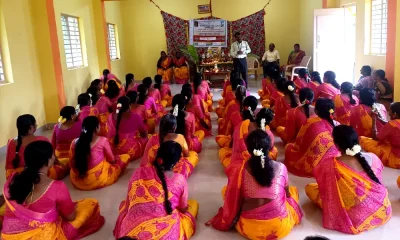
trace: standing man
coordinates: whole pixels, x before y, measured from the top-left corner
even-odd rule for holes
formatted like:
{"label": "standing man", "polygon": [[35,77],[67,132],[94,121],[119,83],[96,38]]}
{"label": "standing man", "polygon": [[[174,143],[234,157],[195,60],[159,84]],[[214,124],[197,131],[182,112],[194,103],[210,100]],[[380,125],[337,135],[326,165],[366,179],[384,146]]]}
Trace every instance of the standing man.
{"label": "standing man", "polygon": [[236,41],[231,45],[231,48],[230,53],[233,58],[234,69],[240,74],[241,74],[243,79],[245,82],[247,88],[247,71],[248,73],[247,64],[247,56],[251,51],[249,45],[246,41],[242,41],[241,35],[240,32],[236,32],[234,36],[235,36]]}
{"label": "standing man", "polygon": [[263,66],[263,70],[264,78],[266,78],[270,69],[274,69],[275,71],[279,72],[280,68],[280,56],[278,50],[275,49],[275,47],[274,43],[269,44],[269,48],[264,54],[262,58]]}

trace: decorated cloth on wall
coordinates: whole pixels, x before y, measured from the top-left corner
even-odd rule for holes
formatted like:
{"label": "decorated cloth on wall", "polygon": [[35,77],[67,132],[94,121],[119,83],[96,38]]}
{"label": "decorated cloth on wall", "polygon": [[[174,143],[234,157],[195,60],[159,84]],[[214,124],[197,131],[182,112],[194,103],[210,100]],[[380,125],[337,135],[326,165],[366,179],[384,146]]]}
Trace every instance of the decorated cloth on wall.
{"label": "decorated cloth on wall", "polygon": [[[259,57],[263,56],[265,49],[265,34],[264,19],[265,11],[262,10],[253,14],[235,21],[228,21],[228,31],[230,35],[228,38],[228,48],[221,48],[227,55],[229,52],[233,36],[235,32],[241,32],[243,40],[247,41],[252,49],[252,53],[258,55]],[[188,46],[188,31],[189,21],[172,15],[163,11],[161,11],[164,23],[165,32],[167,41],[167,49],[168,53],[173,54],[182,47]],[[199,55],[205,53],[207,49],[205,48],[198,48]],[[199,20],[216,19],[221,19],[214,17],[208,17],[204,18],[200,18]]]}

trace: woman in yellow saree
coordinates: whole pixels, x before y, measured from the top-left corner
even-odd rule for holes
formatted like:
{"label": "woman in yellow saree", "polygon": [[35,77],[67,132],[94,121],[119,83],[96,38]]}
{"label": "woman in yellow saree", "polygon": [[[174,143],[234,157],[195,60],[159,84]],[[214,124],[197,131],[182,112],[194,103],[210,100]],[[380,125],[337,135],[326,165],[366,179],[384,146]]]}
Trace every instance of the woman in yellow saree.
{"label": "woman in yellow saree", "polygon": [[[372,112],[372,138],[360,137],[360,144],[366,151],[371,152],[375,154],[381,159],[383,164],[388,167],[393,168],[400,169],[400,102],[396,102],[391,104],[389,114],[390,112],[391,121],[387,122],[387,123],[380,119],[376,112]],[[377,126],[377,122],[386,123],[379,132]]]}
{"label": "woman in yellow saree", "polygon": [[57,240],[80,239],[97,231],[102,227],[105,221],[103,216],[100,215],[100,210],[99,203],[94,199],[83,199],[76,202],[72,201],[67,187],[64,182],[50,179],[45,174],[52,165],[55,159],[53,153],[53,149],[50,143],[45,141],[36,141],[27,146],[25,152],[25,160],[26,167],[21,173],[15,174],[6,183],[4,187],[4,194],[7,206],[4,218],[1,238],[5,240],[27,240],[36,239]]}
{"label": "woman in yellow saree", "polygon": [[197,216],[199,206],[196,200],[188,200],[188,184],[184,176],[173,171],[174,167],[180,160],[182,150],[181,145],[173,141],[165,141],[160,147],[157,152],[156,160],[152,166],[141,167],[135,171],[130,180],[128,187],[128,193],[125,201],[121,202],[119,210],[119,214],[114,231],[114,237],[117,239],[126,236],[139,239],[154,239],[165,240],[170,239],[183,240],[190,239],[195,232],[196,226],[195,219]]}
{"label": "woman in yellow saree", "polygon": [[302,217],[302,213],[298,204],[299,198],[297,188],[289,186],[287,170],[284,164],[270,160],[267,156],[270,149],[270,139],[267,133],[261,130],[256,130],[249,134],[246,140],[247,147],[250,157],[248,161],[243,161],[234,164],[228,168],[228,184],[224,196],[224,204],[215,217],[205,224],[221,231],[229,231],[234,226],[240,234],[246,238],[254,240],[261,239],[281,239],[288,235],[294,226],[300,223]]}
{"label": "woman in yellow saree", "polygon": [[376,228],[385,224],[391,218],[392,212],[392,208],[388,196],[388,192],[386,188],[382,183],[382,174],[383,166],[380,160],[375,154],[369,153],[362,153],[359,144],[358,135],[351,126],[341,125],[334,128],[333,133],[334,142],[340,151],[339,156],[330,156],[321,161],[319,165],[315,168],[314,173],[317,183],[307,185],[305,189],[308,197],[322,209],[323,219],[323,225],[325,228],[349,234],[356,234]]}
{"label": "woman in yellow saree", "polygon": [[164,83],[169,84],[171,81],[173,77],[173,63],[171,58],[167,56],[166,52],[164,51],[161,52],[161,56],[159,59],[157,63],[157,74],[162,76]]}
{"label": "woman in yellow saree", "polygon": [[186,64],[186,59],[179,50],[177,53],[176,51],[176,56],[173,61],[174,67],[174,75],[175,83],[178,84],[185,84],[189,79],[189,70]]}
{"label": "woman in yellow saree", "polygon": [[102,188],[111,185],[116,182],[125,169],[129,162],[130,157],[127,153],[126,155],[114,156],[110,144],[106,138],[97,135],[100,130],[99,121],[96,117],[90,116],[83,121],[82,128],[82,132],[79,138],[74,141],[71,145],[70,158],[70,167],[71,165],[70,177],[72,184],[79,189],[88,191]]}
{"label": "woman in yellow saree", "polygon": [[332,135],[332,131],[336,123],[333,119],[334,107],[333,101],[329,99],[321,98],[317,100],[315,109],[316,117],[309,118],[306,123],[300,130],[296,138],[295,143],[290,143],[286,145],[285,152],[285,158],[284,162],[289,171],[293,174],[303,177],[313,177],[313,170],[319,163],[323,159],[330,156],[337,156],[337,150],[333,142]]}
{"label": "woman in yellow saree", "polygon": [[274,144],[274,136],[270,129],[268,125],[273,120],[274,114],[272,110],[265,108],[261,109],[255,117],[255,111],[258,105],[258,101],[254,96],[250,96],[245,99],[243,104],[244,108],[242,115],[242,121],[239,125],[235,127],[233,137],[229,136],[220,140],[225,142],[219,144],[224,145],[219,151],[219,157],[221,162],[225,169],[231,164],[233,160],[238,161],[243,161],[249,159],[250,154],[247,150],[245,142],[248,135],[252,132],[258,129],[264,130],[269,136],[271,140],[271,150],[269,154],[270,159],[275,160],[277,159],[278,151]]}

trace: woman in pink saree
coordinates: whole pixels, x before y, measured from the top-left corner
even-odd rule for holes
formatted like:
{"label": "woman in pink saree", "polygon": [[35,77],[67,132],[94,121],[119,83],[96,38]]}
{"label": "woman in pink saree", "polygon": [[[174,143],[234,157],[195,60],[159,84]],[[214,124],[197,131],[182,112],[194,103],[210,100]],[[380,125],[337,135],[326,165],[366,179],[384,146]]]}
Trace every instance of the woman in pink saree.
{"label": "woman in pink saree", "polygon": [[186,141],[188,144],[189,149],[198,153],[202,152],[202,143],[204,139],[205,135],[204,131],[200,130],[196,131],[195,128],[195,116],[193,113],[185,111],[186,103],[185,96],[181,94],[178,94],[174,96],[172,103],[173,110],[171,110],[171,114],[173,114],[177,119],[177,127],[175,133],[185,136]]}
{"label": "woman in pink saree", "polygon": [[142,157],[144,149],[148,140],[147,133],[143,122],[141,117],[136,114],[131,112],[130,107],[130,101],[128,97],[119,97],[118,102],[117,109],[115,114],[111,114],[108,119],[109,133],[107,137],[110,141],[112,145],[113,151],[115,155],[119,155],[128,154],[131,161],[136,160]]}
{"label": "woman in pink saree", "polygon": [[166,107],[170,107],[172,103],[172,95],[170,87],[168,84],[163,84],[162,81],[162,77],[161,75],[157,75],[154,77],[155,83],[153,87],[155,88],[153,89],[158,89],[161,95],[161,104],[164,108]]}
{"label": "woman in pink saree", "polygon": [[210,92],[210,90],[207,82],[205,81],[203,81],[202,76],[199,72],[194,79],[193,86],[193,93],[199,96],[205,106],[204,108],[209,112],[213,112],[213,108],[212,103],[213,105],[212,95]]}
{"label": "woman in pink saree", "polygon": [[181,155],[182,149],[180,145],[173,141],[165,141],[160,147],[157,152],[157,160],[151,166],[141,167],[134,172],[129,182],[126,200],[122,201],[119,208],[119,215],[115,226],[114,233],[115,238],[129,237],[139,239],[158,239],[162,240],[173,239],[189,239],[195,233],[196,227],[195,219],[197,216],[199,205],[197,201],[193,200],[188,200],[188,184],[184,176],[173,171],[175,165],[177,165]]}
{"label": "woman in pink saree", "polygon": [[323,83],[316,88],[315,93],[315,101],[319,98],[327,98],[333,100],[336,95],[341,93],[340,92],[340,86],[337,82],[336,79],[336,75],[333,71],[328,71],[324,74]]}
{"label": "woman in pink saree", "polygon": [[311,117],[314,117],[315,115],[314,107],[311,105],[313,101],[314,97],[313,91],[309,88],[302,88],[299,94],[299,98],[302,105],[296,108],[293,108],[287,111],[286,123],[284,127],[280,126],[277,128],[277,135],[281,138],[284,143],[291,143],[295,142],[297,136],[302,126],[306,124],[307,120]]}
{"label": "woman in pink saree", "polygon": [[219,210],[216,216],[205,224],[210,225],[216,229],[222,231],[228,231],[234,227],[245,238],[254,240],[259,239],[281,239],[288,235],[295,225],[299,224],[302,218],[302,213],[298,204],[299,198],[297,188],[289,186],[288,175],[284,164],[270,160],[267,153],[270,151],[270,139],[267,133],[261,130],[256,130],[249,134],[246,140],[247,149],[250,154],[249,160],[239,162],[234,166],[228,168],[228,185],[223,191],[224,205]]}
{"label": "woman in pink saree", "polygon": [[317,117],[309,118],[306,123],[300,130],[296,138],[295,143],[290,143],[286,145],[285,152],[285,158],[284,163],[290,172],[295,175],[303,177],[313,177],[313,170],[322,160],[328,157],[335,157],[338,153],[332,138],[332,131],[336,123],[333,121],[334,107],[333,100],[322,98],[317,100],[315,110]]}
{"label": "woman in pink saree", "polygon": [[299,105],[297,96],[295,95],[296,89],[296,88],[295,84],[291,81],[286,81],[284,87],[284,93],[285,95],[280,97],[276,101],[273,108],[275,115],[275,117],[271,124],[271,129],[276,129],[280,126],[285,126],[286,122],[286,119],[287,111],[291,109],[291,108],[295,108]]}
{"label": "woman in pink saree", "polygon": [[74,107],[70,106],[66,106],[61,109],[60,114],[59,123],[54,126],[53,134],[51,141],[52,145],[55,150],[55,155],[60,163],[65,166],[69,167],[69,152],[71,144],[73,140],[79,137],[82,129],[82,122],[77,121],[77,116]]}
{"label": "woman in pink saree", "polygon": [[334,128],[333,133],[333,138],[335,143],[340,151],[339,156],[331,156],[325,159],[315,168],[314,173],[317,183],[307,185],[305,189],[309,198],[322,209],[323,219],[323,225],[325,228],[349,234],[356,234],[376,228],[385,224],[392,217],[392,208],[388,196],[388,192],[382,181],[382,174],[383,166],[379,158],[375,155],[371,153],[362,153],[359,145],[358,136],[352,127],[343,125]]}
{"label": "woman in pink saree", "polygon": [[317,89],[322,83],[321,77],[319,72],[315,71],[313,72],[311,72],[310,76],[311,80],[308,85],[308,88],[312,89],[314,93],[315,93]]}
{"label": "woman in pink saree", "polygon": [[130,91],[137,91],[137,87],[140,85],[137,83],[135,83],[134,74],[130,73],[129,72],[126,76],[126,80],[124,88],[124,92],[127,93]]}
{"label": "woman in pink saree", "polygon": [[152,80],[150,77],[147,77],[143,79],[143,83],[142,83],[148,90],[148,96],[154,99],[156,104],[157,109],[162,109],[162,111],[164,107],[161,104],[162,99],[161,96],[160,91],[156,88],[153,87]]}
{"label": "woman in pink saree", "polygon": [[161,117],[165,115],[166,111],[164,109],[161,105],[157,105],[155,99],[153,98],[148,95],[148,89],[145,85],[141,84],[138,88],[138,92],[139,96],[138,100],[138,104],[144,105],[148,114],[148,116],[152,116],[151,117],[147,119],[148,124],[152,126],[154,125],[154,127]]}
{"label": "woman in pink saree", "polygon": [[193,94],[191,85],[189,84],[185,84],[182,88],[181,94],[185,97],[186,101],[186,107],[185,109],[186,111],[194,114],[195,122],[195,131],[203,131],[205,134],[205,136],[211,136],[212,134],[212,126],[211,117],[210,113],[206,111],[204,102],[203,101],[199,95],[195,94]]}
{"label": "woman in pink saree", "polygon": [[155,123],[154,121],[154,125],[150,125],[148,119],[151,119],[152,117],[146,110],[145,106],[137,103],[138,97],[138,95],[136,91],[128,91],[126,95],[130,100],[130,106],[131,112],[136,114],[140,116],[142,119],[146,129],[149,134],[153,134],[155,131]]}
{"label": "woman in pink saree", "polygon": [[[376,112],[381,120],[387,121],[387,111],[384,105],[377,103],[375,93],[373,89],[364,88],[360,90],[360,105],[351,108],[350,117],[350,124],[356,131],[358,135],[371,138],[372,136],[372,111]],[[377,130],[380,132],[384,125],[382,121],[377,121]]]}
{"label": "woman in pink saree", "polygon": [[310,82],[309,73],[307,69],[300,69],[298,73],[298,77],[296,77],[293,81],[295,85],[297,90],[296,92],[298,93],[302,88],[306,88],[309,87]]}
{"label": "woman in pink saree", "polygon": [[91,104],[91,99],[89,94],[83,93],[78,96],[78,104],[76,107],[76,111],[78,115],[78,120],[79,122],[83,122],[84,119],[89,116],[93,116],[98,117],[99,113],[99,111],[96,107],[92,107]]}
{"label": "woman in pink saree", "polygon": [[110,114],[116,110],[117,101],[119,97],[121,94],[121,92],[117,85],[115,81],[110,80],[108,83],[108,88],[106,92],[105,91],[105,96],[100,97],[95,106],[98,109],[99,113],[98,117],[100,121],[101,130],[100,131],[100,135],[104,137],[107,133],[108,135],[107,121]]}
{"label": "woman in pink saree", "polygon": [[225,116],[229,116],[230,117],[220,118],[218,120],[218,134],[228,136],[233,134],[234,127],[238,125],[241,122],[242,118],[241,119],[242,104],[246,96],[246,88],[243,86],[239,86],[236,90],[235,94],[236,96],[235,100],[230,103],[225,110]]}
{"label": "woman in pink saree", "polygon": [[335,119],[339,122],[344,125],[350,125],[350,123],[351,109],[359,105],[359,100],[355,95],[354,97],[352,93],[353,89],[353,85],[349,82],[345,82],[341,84],[341,94],[336,95],[334,98],[334,102],[336,110]]}
{"label": "woman in pink saree", "polygon": [[81,239],[99,230],[105,222],[104,217],[100,215],[100,210],[99,203],[94,199],[83,199],[76,202],[72,202],[68,187],[61,181],[55,181],[49,178],[45,174],[55,161],[51,144],[46,141],[37,141],[29,144],[25,150],[25,160],[26,168],[20,173],[14,174],[6,183],[4,187],[4,196],[6,201],[7,207],[4,218],[1,238],[5,240],[10,240],[17,239],[21,240],[38,239],[60,240],[75,239]]}
{"label": "woman in pink saree", "polygon": [[98,136],[97,134],[100,130],[99,121],[96,117],[90,116],[83,121],[82,128],[83,130],[79,138],[74,141],[71,145],[70,158],[71,159],[70,164],[71,167],[70,176],[71,183],[78,189],[87,191],[99,189],[111,185],[116,182],[129,163],[130,155],[122,155],[114,156],[107,138]]}
{"label": "woman in pink saree", "polygon": [[122,86],[122,82],[112,73],[107,69],[105,69],[103,70],[103,74],[100,78],[101,81],[103,81],[104,90],[107,90],[109,86],[108,85],[108,81],[112,80],[116,82],[119,88],[123,87]]}
{"label": "woman in pink saree", "polygon": [[174,141],[180,144],[182,149],[182,153],[181,158],[174,168],[173,170],[175,173],[179,173],[183,175],[187,178],[192,174],[194,169],[199,162],[199,158],[197,153],[189,150],[188,145],[186,141],[184,136],[180,134],[176,134],[177,122],[176,117],[171,114],[167,114],[161,119],[160,126],[159,135],[153,135],[149,140],[146,146],[145,152],[140,165],[141,167],[152,166],[156,159],[157,151],[162,143],[168,141]]}
{"label": "woman in pink saree", "polygon": [[[22,115],[17,118],[16,124],[18,131],[18,135],[16,138],[8,140],[7,148],[5,168],[6,168],[6,179],[8,180],[14,173],[18,173],[24,170],[25,166],[24,152],[27,145],[33,142],[38,141],[45,141],[49,142],[48,138],[41,136],[35,136],[34,133],[36,132],[37,126],[36,120],[33,115],[25,114],[27,115]],[[47,172],[48,176],[53,179],[63,179],[68,173],[69,169],[67,165],[62,165],[57,159],[51,168],[50,166],[48,173]]]}

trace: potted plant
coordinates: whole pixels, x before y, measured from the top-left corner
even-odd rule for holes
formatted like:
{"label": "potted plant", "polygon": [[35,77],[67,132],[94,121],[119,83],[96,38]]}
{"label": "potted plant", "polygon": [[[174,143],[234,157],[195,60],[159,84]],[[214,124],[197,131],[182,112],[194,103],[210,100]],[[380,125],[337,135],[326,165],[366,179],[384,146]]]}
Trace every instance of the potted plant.
{"label": "potted plant", "polygon": [[197,50],[193,45],[189,45],[186,47],[181,47],[180,50],[183,54],[187,57],[190,68],[190,77],[192,80],[195,76],[198,71],[199,73],[199,68],[200,60]]}

